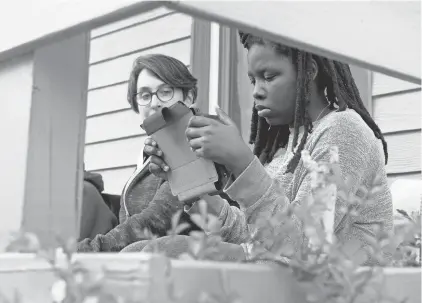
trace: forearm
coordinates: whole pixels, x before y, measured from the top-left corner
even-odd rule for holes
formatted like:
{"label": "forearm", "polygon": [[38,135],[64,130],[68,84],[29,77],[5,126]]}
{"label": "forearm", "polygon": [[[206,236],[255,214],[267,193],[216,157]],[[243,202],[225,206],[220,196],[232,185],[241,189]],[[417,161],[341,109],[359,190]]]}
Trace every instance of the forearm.
{"label": "forearm", "polygon": [[127,219],[126,207],[125,206],[121,199],[119,214],[119,224],[124,223]]}
{"label": "forearm", "polygon": [[153,234],[159,237],[166,235],[171,226],[171,220],[174,214],[183,208],[183,204],[175,197],[171,193],[168,182],[162,184],[153,199],[146,208],[141,213],[135,214],[127,219],[105,235],[98,235],[93,239],[86,239],[78,243],[78,251],[119,251],[130,244],[147,238],[144,234],[144,230],[148,230]]}
{"label": "forearm", "polygon": [[225,188],[225,192],[230,198],[239,202],[245,223],[247,227],[246,232],[253,235],[255,242],[267,242],[266,246],[270,246],[274,244],[268,243],[268,232],[277,234],[277,239],[294,247],[292,248],[296,251],[304,240],[300,220],[293,216],[288,216],[287,211],[291,202],[286,195],[280,180],[276,178],[271,178],[256,156],[243,172],[230,184]]}
{"label": "forearm", "polygon": [[[217,195],[215,196],[209,196],[207,195],[201,198],[207,205],[207,213],[217,217],[220,222],[221,226],[219,234],[224,242],[235,243],[239,244],[245,242],[248,236],[247,230],[247,226],[245,216],[243,212],[238,208],[230,205],[226,200]],[[197,213],[197,214],[201,213],[199,211],[198,203],[196,203],[186,212],[190,215]]]}
{"label": "forearm", "polygon": [[139,220],[142,214],[138,214],[129,218],[124,222],[120,224],[105,235],[100,234],[95,236],[92,240],[88,238],[79,242],[77,246],[77,252],[117,252],[119,251],[128,245],[137,241],[144,240],[148,238],[144,235],[144,224],[140,224]]}
{"label": "forearm", "polygon": [[220,235],[225,242],[233,243],[238,244],[244,243],[248,241],[250,236],[249,229],[246,219],[246,216],[244,212],[238,208],[233,206],[230,206],[226,200],[218,218],[222,224]]}

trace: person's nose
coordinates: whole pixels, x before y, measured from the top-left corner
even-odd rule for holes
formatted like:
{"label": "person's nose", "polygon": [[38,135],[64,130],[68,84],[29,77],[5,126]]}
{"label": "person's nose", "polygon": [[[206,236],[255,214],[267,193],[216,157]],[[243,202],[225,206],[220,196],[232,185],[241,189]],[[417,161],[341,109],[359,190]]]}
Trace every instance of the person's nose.
{"label": "person's nose", "polygon": [[262,86],[259,82],[256,82],[254,86],[253,94],[253,98],[256,100],[261,100],[261,101],[265,99],[265,91]]}
{"label": "person's nose", "polygon": [[150,107],[152,110],[156,111],[157,109],[162,107],[161,102],[158,98],[157,95],[153,95],[151,100]]}

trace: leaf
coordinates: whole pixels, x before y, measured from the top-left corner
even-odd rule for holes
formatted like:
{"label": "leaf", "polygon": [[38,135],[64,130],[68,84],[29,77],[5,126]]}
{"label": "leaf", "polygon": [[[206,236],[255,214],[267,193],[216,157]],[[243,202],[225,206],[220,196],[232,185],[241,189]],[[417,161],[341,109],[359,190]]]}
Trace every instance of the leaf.
{"label": "leaf", "polygon": [[190,241],[189,242],[189,246],[190,250],[194,256],[198,256],[198,255],[202,248],[202,242],[194,240]]}
{"label": "leaf", "polygon": [[208,219],[207,230],[212,233],[216,233],[216,232],[220,231],[221,227],[221,223],[217,217],[212,215],[209,215]]}
{"label": "leaf", "polygon": [[60,279],[61,280],[58,280],[52,285],[51,290],[51,294],[53,301],[57,303],[62,302],[63,302],[67,295],[67,285],[65,281]]}
{"label": "leaf", "polygon": [[203,239],[206,236],[204,232],[200,231],[193,231],[190,233],[191,239],[199,241]]}
{"label": "leaf", "polygon": [[405,210],[397,209],[395,210],[404,217],[408,219],[409,221],[414,222],[413,218],[411,218],[411,217]]}
{"label": "leaf", "polygon": [[181,210],[177,211],[172,217],[171,222],[172,230],[175,230],[178,225],[179,225],[180,219],[181,216],[183,211]]}
{"label": "leaf", "polygon": [[37,236],[33,233],[23,232],[12,233],[12,239],[5,249],[7,253],[8,252],[34,253],[37,253],[41,248],[41,246]]}
{"label": "leaf", "polygon": [[205,219],[206,221],[207,215],[207,203],[202,199],[197,202],[198,203],[198,207],[199,211],[200,214],[204,221]]}
{"label": "leaf", "polygon": [[[99,297],[97,296],[88,296],[84,299],[83,303],[100,303],[100,301]],[[102,300],[101,302],[102,303]]]}
{"label": "leaf", "polygon": [[181,223],[183,224],[179,224],[174,230],[174,234],[176,234],[176,235],[181,233],[190,227],[191,226],[187,223]]}
{"label": "leaf", "polygon": [[200,227],[204,229],[204,228],[206,225],[206,223],[201,215],[195,213],[190,216],[192,221]]}
{"label": "leaf", "polygon": [[188,261],[195,260],[195,258],[191,255],[188,253],[184,253],[178,256],[180,257],[177,257],[181,260],[185,260]]}

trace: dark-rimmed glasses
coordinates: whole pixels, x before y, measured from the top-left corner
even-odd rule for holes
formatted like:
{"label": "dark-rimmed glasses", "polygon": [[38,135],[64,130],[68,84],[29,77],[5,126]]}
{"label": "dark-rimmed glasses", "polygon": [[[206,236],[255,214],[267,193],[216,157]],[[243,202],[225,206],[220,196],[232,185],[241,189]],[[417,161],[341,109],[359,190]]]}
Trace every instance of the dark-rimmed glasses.
{"label": "dark-rimmed glasses", "polygon": [[152,100],[152,96],[156,95],[158,99],[162,102],[167,102],[171,100],[173,98],[174,94],[174,88],[169,86],[164,86],[166,87],[161,87],[155,92],[142,91],[136,94],[136,101],[139,106],[145,106],[149,105]]}

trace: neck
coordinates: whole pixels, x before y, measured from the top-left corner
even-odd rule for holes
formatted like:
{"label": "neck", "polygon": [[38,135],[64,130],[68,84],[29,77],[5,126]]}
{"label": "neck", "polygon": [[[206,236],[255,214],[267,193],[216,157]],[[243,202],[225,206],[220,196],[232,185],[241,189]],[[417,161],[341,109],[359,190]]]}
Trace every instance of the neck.
{"label": "neck", "polygon": [[329,104],[324,96],[318,95],[316,97],[311,100],[308,110],[311,118],[312,122],[314,122],[319,119],[320,119],[324,116],[330,111],[329,108]]}
{"label": "neck", "polygon": [[[313,122],[315,122],[323,117],[328,113],[330,112],[329,105],[329,104],[325,98],[325,97],[318,95],[318,96],[312,99],[307,110],[309,114],[312,121]],[[293,123],[289,125],[290,129],[294,127],[294,124]]]}

